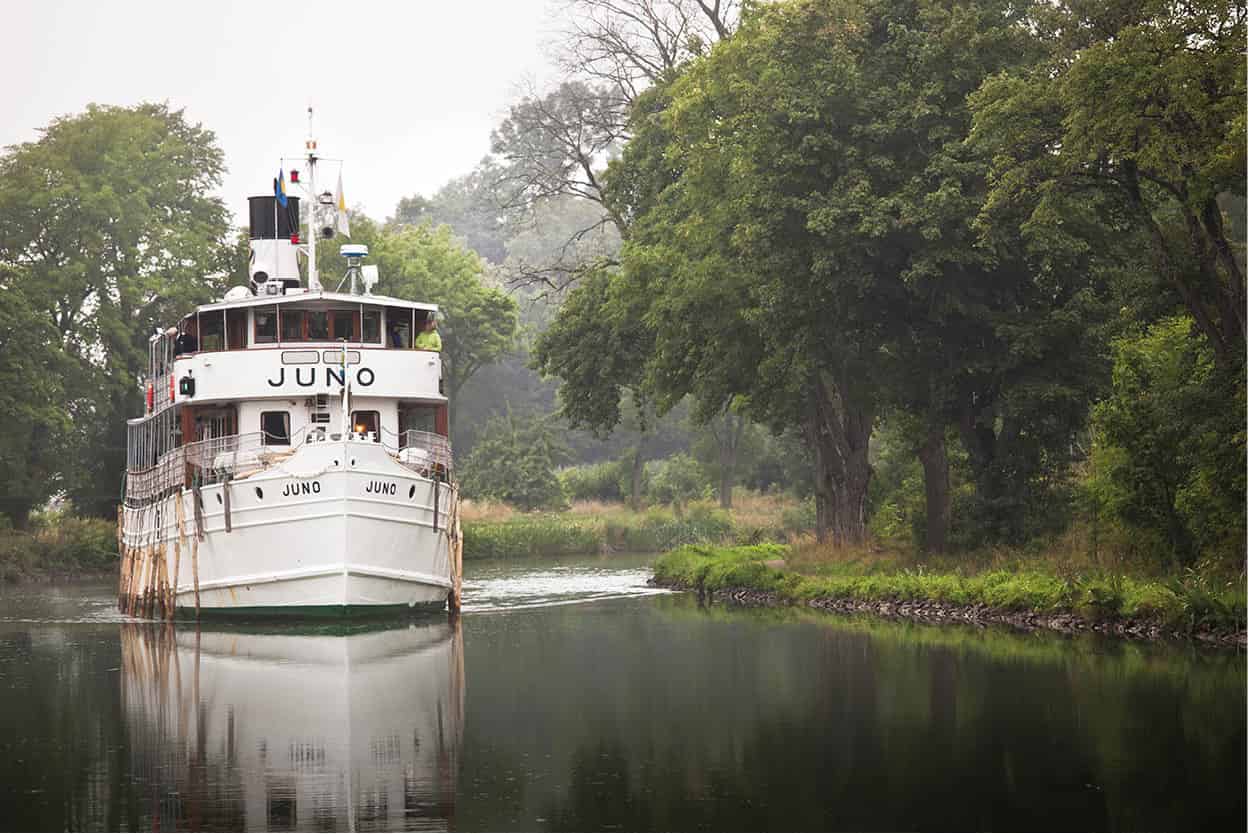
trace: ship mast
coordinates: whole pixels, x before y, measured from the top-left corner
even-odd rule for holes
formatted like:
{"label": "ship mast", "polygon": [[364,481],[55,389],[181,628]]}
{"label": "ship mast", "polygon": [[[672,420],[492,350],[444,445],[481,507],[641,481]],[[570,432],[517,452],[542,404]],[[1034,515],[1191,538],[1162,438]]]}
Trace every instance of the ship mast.
{"label": "ship mast", "polygon": [[307,109],[308,117],[308,134],[305,143],[309,193],[311,198],[309,208],[308,261],[308,291],[318,292],[322,290],[318,272],[316,256],[316,241],[318,233],[316,216],[319,208],[318,195],[316,188],[315,171],[317,159],[316,150],[317,144],[312,131],[313,108],[310,104]]}

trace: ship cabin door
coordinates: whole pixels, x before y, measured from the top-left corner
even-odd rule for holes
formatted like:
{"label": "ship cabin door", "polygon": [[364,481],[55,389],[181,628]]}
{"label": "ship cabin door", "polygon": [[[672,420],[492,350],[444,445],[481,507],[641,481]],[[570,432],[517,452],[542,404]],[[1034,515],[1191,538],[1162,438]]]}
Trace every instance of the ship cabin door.
{"label": "ship cabin door", "polygon": [[225,342],[225,349],[230,350],[243,349],[247,347],[247,310],[240,308],[227,310],[225,320],[226,337]]}
{"label": "ship cabin door", "polygon": [[[217,439],[231,436],[238,433],[237,412],[233,406],[225,407],[189,407],[184,410],[184,436],[191,436],[197,441]],[[189,423],[189,432],[186,423]]]}
{"label": "ship cabin door", "polygon": [[400,446],[403,447],[409,431],[416,431],[432,433],[445,437],[449,436],[449,415],[446,403],[430,403],[409,402],[399,404],[399,417]]}

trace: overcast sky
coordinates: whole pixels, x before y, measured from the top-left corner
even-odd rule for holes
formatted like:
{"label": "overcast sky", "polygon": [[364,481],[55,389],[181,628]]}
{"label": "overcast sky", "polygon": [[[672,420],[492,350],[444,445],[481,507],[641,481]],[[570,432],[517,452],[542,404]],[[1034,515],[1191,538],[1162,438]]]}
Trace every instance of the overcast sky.
{"label": "overcast sky", "polygon": [[3,0],[5,31],[0,65],[0,145],[37,139],[37,130],[56,116],[78,112],[91,102],[123,105],[165,100],[216,133],[228,169],[220,195],[240,219],[249,195],[269,190],[281,157],[302,153],[308,102],[315,106],[318,146],[326,157],[342,157],[346,200],[379,219],[391,215],[399,198],[414,193],[430,193],[449,178],[468,171],[488,152],[489,134],[525,80],[550,81],[546,47],[554,29],[548,0],[393,0],[355,0],[272,3],[255,0]]}

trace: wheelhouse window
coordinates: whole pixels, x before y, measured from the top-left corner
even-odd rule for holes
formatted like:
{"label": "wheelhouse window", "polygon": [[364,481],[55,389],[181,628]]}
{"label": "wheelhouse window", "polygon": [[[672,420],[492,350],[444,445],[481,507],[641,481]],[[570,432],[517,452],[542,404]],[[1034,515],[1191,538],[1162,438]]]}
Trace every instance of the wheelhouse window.
{"label": "wheelhouse window", "polygon": [[283,310],[280,317],[281,323],[281,341],[304,341],[304,311],[298,310]]}
{"label": "wheelhouse window", "polygon": [[329,313],[326,311],[310,311],[306,313],[307,329],[307,339],[313,341],[325,341],[329,339]]}
{"label": "wheelhouse window", "polygon": [[363,314],[362,338],[362,342],[376,344],[381,342],[381,315],[380,310],[365,310]]}
{"label": "wheelhouse window", "polygon": [[410,321],[390,321],[388,325],[388,332],[387,347],[396,348],[410,348],[412,343]]}
{"label": "wheelhouse window", "polygon": [[331,332],[330,337],[335,340],[359,341],[358,324],[358,316],[357,312],[337,310],[330,313]]}
{"label": "wheelhouse window", "polygon": [[380,423],[378,411],[356,411],[352,413],[353,432],[360,434],[373,433],[373,437],[376,442],[380,442]]}
{"label": "wheelhouse window", "polygon": [[277,307],[264,307],[254,309],[254,342],[258,344],[273,343],[277,341]]}
{"label": "wheelhouse window", "polygon": [[200,341],[200,349],[204,351],[218,351],[223,350],[224,344],[225,325],[224,316],[217,312],[201,314],[200,321],[201,336]]}
{"label": "wheelhouse window", "polygon": [[290,416],[288,411],[270,411],[261,413],[262,445],[286,446],[290,445]]}

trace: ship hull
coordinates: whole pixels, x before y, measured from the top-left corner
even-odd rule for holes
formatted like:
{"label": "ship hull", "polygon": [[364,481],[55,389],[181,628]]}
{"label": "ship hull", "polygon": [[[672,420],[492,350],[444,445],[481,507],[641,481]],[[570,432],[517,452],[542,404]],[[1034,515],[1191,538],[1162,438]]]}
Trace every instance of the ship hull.
{"label": "ship hull", "polygon": [[170,585],[175,606],[182,613],[241,616],[339,616],[372,615],[441,607],[452,589],[452,555],[447,527],[456,499],[454,488],[399,465],[377,443],[351,442],[318,444],[302,447],[277,463],[227,482],[182,490],[144,509],[126,509],[124,525],[127,549],[139,554],[136,581],[138,590]]}

